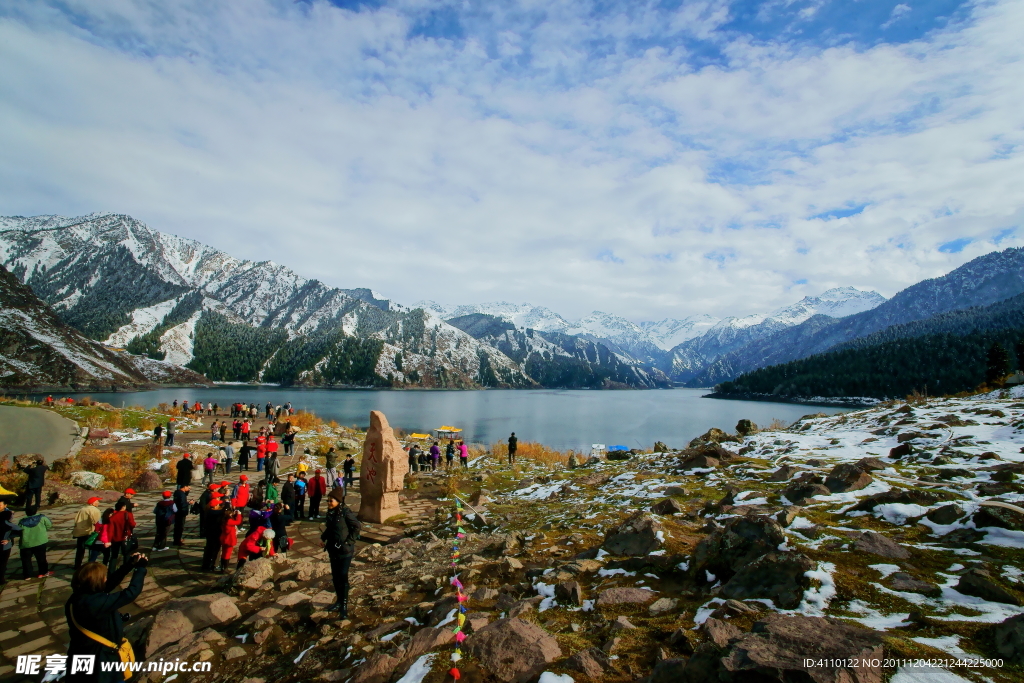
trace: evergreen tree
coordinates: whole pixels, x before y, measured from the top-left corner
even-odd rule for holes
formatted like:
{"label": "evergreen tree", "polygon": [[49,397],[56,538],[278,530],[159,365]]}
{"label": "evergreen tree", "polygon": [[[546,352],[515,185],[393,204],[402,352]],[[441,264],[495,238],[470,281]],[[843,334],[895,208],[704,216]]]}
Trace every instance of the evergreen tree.
{"label": "evergreen tree", "polygon": [[990,384],[994,384],[999,382],[1009,374],[1010,367],[1008,353],[1002,344],[998,343],[994,343],[988,350],[987,359],[986,382]]}

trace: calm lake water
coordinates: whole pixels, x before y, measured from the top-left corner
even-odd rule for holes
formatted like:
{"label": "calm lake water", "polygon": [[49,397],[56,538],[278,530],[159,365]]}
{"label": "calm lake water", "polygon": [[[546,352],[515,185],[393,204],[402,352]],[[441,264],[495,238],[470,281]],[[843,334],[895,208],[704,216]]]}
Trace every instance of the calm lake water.
{"label": "calm lake water", "polygon": [[708,390],[686,389],[632,391],[543,390],[417,391],[300,389],[272,387],[224,386],[208,389],[164,389],[142,392],[90,393],[91,398],[118,406],[140,405],[150,407],[178,400],[217,402],[221,407],[237,401],[263,406],[268,400],[276,405],[291,401],[295,408],[311,410],[321,417],[347,425],[368,426],[370,410],[383,410],[392,426],[423,433],[446,424],[463,428],[467,441],[487,444],[506,439],[513,430],[521,441],[536,441],[558,449],[588,449],[594,443],[650,448],[657,439],[673,447],[681,447],[713,426],[731,432],[739,419],[747,418],[762,426],[777,418],[789,423],[808,413],[821,412],[832,414],[845,411],[841,408],[824,408],[793,404],[703,399]]}

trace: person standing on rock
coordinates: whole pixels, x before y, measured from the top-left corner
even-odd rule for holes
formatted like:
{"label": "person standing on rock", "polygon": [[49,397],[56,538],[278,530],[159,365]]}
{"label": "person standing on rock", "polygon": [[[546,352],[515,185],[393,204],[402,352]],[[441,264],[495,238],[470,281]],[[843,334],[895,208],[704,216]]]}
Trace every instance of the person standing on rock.
{"label": "person standing on rock", "polygon": [[97,497],[91,497],[83,507],[78,510],[74,519],[73,536],[76,542],[76,552],[74,566],[75,571],[81,567],[85,558],[87,546],[85,544],[89,537],[94,533],[96,523],[100,521],[101,511],[95,506],[101,499]]}
{"label": "person standing on rock", "polygon": [[184,453],[181,460],[177,462],[175,466],[176,472],[176,484],[179,489],[187,486],[191,484],[194,466],[189,453]]}
{"label": "person standing on rock", "polygon": [[[105,671],[103,665],[120,662],[119,652],[105,643],[120,646],[123,639],[123,619],[120,610],[134,601],[142,592],[148,560],[144,555],[134,553],[119,572],[111,572],[102,564],[90,562],[75,572],[71,582],[72,594],[65,605],[69,640],[66,683],[124,683],[124,673],[119,671]],[[76,656],[94,656],[92,673],[72,672],[71,663]],[[114,592],[130,571],[134,573],[126,590]]]}
{"label": "person standing on rock", "polygon": [[171,491],[164,491],[162,495],[162,500],[158,501],[154,507],[155,525],[156,529],[154,543],[152,548],[153,552],[160,552],[168,550],[167,541],[167,536],[168,528],[173,526],[177,511],[177,507],[173,499],[173,495]]}
{"label": "person standing on rock", "polygon": [[512,466],[515,462],[518,440],[514,432],[512,432],[508,440],[508,464]]}
{"label": "person standing on rock", "polygon": [[320,518],[320,506],[322,498],[327,493],[327,484],[325,479],[321,474],[321,469],[316,469],[313,476],[309,481],[307,489],[310,501],[309,515],[310,519],[316,519]]}
{"label": "person standing on rock", "polygon": [[184,545],[183,537],[185,521],[191,506],[196,501],[189,499],[190,488],[190,484],[186,483],[175,491],[172,498],[177,511],[174,518],[174,524],[173,541],[174,545],[179,547]]}
{"label": "person standing on rock", "polygon": [[32,498],[35,497],[35,508],[41,507],[41,495],[42,489],[45,483],[45,475],[49,468],[47,467],[42,459],[37,459],[32,467],[23,467],[19,465],[19,469],[25,472],[28,477],[26,484],[26,511],[32,504]]}
{"label": "person standing on rock", "polygon": [[325,521],[325,528],[321,536],[322,547],[327,551],[332,571],[332,579],[336,594],[336,603],[329,610],[339,611],[339,618],[346,619],[349,587],[349,569],[354,555],[355,543],[361,525],[356,516],[344,503],[343,490],[333,489],[328,498],[328,509]]}
{"label": "person standing on rock", "polygon": [[21,529],[20,546],[20,556],[22,564],[23,579],[27,580],[33,578],[32,569],[32,560],[34,556],[38,571],[36,575],[40,578],[54,575],[49,568],[47,557],[48,531],[52,529],[52,522],[44,514],[37,514],[37,508],[30,504],[26,509],[26,516],[17,523]]}

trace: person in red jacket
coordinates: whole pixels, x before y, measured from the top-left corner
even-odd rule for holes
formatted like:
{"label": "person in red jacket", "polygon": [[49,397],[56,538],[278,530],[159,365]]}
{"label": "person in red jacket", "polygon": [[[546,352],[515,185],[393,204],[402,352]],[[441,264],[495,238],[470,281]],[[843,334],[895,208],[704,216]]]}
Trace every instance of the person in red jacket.
{"label": "person in red jacket", "polygon": [[231,504],[233,508],[244,509],[248,504],[250,497],[250,492],[247,475],[242,474],[239,478],[239,483],[235,489]]}
{"label": "person in red jacket", "polygon": [[267,439],[266,446],[268,456],[278,453],[278,443],[274,438],[273,434],[270,434]]}
{"label": "person in red jacket", "polygon": [[127,503],[119,500],[115,507],[115,511],[110,517],[110,527],[109,534],[111,542],[110,557],[108,564],[108,573],[116,570],[119,558],[124,553],[127,543],[131,537],[136,524],[133,514],[127,510]]}
{"label": "person in red jacket", "polygon": [[263,526],[257,526],[255,530],[248,534],[243,541],[239,550],[239,554],[236,566],[236,572],[241,569],[247,560],[252,560],[257,559],[262,556],[263,547],[261,543],[264,532],[268,528]]}
{"label": "person in red jacket", "polygon": [[256,448],[257,466],[256,471],[259,472],[263,471],[264,459],[266,457],[267,451],[266,445],[267,443],[266,437],[261,433],[256,439]]}
{"label": "person in red jacket", "polygon": [[214,571],[221,572],[225,572],[230,561],[232,553],[237,543],[237,530],[243,519],[241,510],[236,508],[225,517],[223,529],[220,539],[222,551],[222,558],[219,567]]}
{"label": "person in red jacket", "polygon": [[307,494],[310,500],[309,519],[320,518],[320,506],[322,498],[326,494],[327,488],[326,480],[321,474],[321,469],[316,469],[313,477],[309,479],[307,486]]}

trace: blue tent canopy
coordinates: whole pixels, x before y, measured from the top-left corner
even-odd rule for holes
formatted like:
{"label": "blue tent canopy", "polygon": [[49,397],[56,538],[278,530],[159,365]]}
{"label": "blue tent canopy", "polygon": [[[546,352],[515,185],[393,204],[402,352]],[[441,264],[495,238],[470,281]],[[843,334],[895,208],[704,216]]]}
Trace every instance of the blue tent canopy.
{"label": "blue tent canopy", "polygon": [[629,447],[622,445],[612,445],[614,446],[609,446],[607,450],[610,452],[619,451],[630,451]]}

